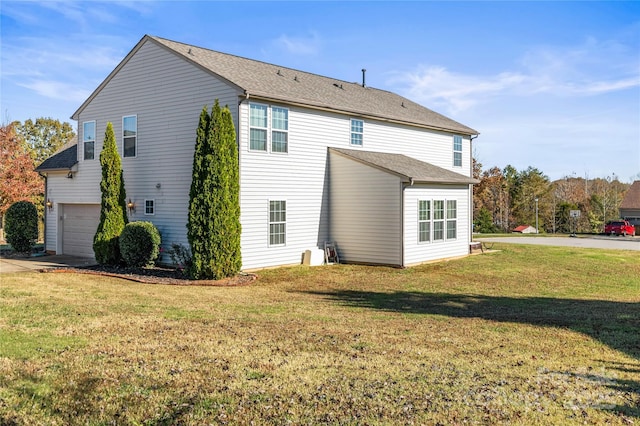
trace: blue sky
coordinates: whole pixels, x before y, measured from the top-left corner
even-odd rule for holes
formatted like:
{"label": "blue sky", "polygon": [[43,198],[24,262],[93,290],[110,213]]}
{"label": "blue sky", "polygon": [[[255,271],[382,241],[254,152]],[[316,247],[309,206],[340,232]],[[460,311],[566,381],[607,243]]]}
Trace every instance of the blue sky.
{"label": "blue sky", "polygon": [[480,137],[474,141],[474,155],[485,167],[512,165],[520,171],[533,165],[553,180],[568,176],[606,177],[615,175],[625,183],[640,178],[640,2],[305,2],[39,1],[1,1],[1,122],[49,117],[71,122],[70,116],[145,34],[149,34],[349,81],[361,81],[361,68],[367,68],[367,85],[396,92],[480,131]]}

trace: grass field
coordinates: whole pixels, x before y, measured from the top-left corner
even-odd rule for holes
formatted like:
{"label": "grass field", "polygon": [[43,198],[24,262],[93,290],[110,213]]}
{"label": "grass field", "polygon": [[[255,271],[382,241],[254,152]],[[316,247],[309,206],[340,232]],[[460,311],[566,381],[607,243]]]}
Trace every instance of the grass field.
{"label": "grass field", "polygon": [[30,273],[0,275],[0,425],[133,424],[148,425],[255,424],[622,424],[640,424],[640,257],[637,252],[612,251],[495,244],[497,252],[405,269],[340,265],[310,268],[298,267],[264,270],[251,286],[231,288],[173,286],[138,284],[113,278],[72,274]]}

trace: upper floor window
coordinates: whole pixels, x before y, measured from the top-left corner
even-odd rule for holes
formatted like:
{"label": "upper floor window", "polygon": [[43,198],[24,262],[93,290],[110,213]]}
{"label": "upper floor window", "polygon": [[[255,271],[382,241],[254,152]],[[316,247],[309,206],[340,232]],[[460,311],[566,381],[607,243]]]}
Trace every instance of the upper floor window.
{"label": "upper floor window", "polygon": [[462,165],[462,137],[457,135],[453,137],[453,165],[456,167],[461,167]]}
{"label": "upper floor window", "polygon": [[95,150],[96,128],[96,122],[94,121],[83,122],[83,160],[93,160],[95,157]]}
{"label": "upper floor window", "polygon": [[288,152],[288,109],[279,107],[272,107],[271,111],[272,115],[272,135],[271,148],[272,152],[281,152],[285,153]]}
{"label": "upper floor window", "polygon": [[351,128],[350,145],[361,146],[363,145],[363,120],[355,119],[351,119]]}
{"label": "upper floor window", "polygon": [[137,133],[137,116],[133,116],[127,116],[123,117],[123,157],[136,157]]}
{"label": "upper floor window", "polygon": [[254,150],[267,151],[267,106],[254,104],[250,104],[250,149]]}

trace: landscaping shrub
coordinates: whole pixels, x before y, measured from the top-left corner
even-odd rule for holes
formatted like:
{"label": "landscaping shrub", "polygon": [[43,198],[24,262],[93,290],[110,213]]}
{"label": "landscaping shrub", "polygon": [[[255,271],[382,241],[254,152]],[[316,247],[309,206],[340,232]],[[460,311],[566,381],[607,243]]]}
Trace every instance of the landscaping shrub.
{"label": "landscaping shrub", "polygon": [[17,252],[26,253],[30,253],[38,237],[38,216],[36,207],[33,203],[26,201],[20,201],[11,205],[7,210],[5,216],[5,236],[6,240]]}
{"label": "landscaping shrub", "polygon": [[103,148],[99,158],[102,169],[102,179],[100,185],[101,195],[101,213],[99,226],[94,236],[93,247],[96,261],[100,264],[117,264],[121,262],[118,239],[128,221],[126,210],[124,182],[121,164],[121,159],[118,153],[112,123],[108,122],[106,127]]}
{"label": "landscaping shrub", "polygon": [[122,258],[128,266],[135,266],[135,267],[151,265],[158,258],[161,239],[160,234],[154,224],[150,222],[140,221],[128,223],[125,227],[119,238],[119,247]]}

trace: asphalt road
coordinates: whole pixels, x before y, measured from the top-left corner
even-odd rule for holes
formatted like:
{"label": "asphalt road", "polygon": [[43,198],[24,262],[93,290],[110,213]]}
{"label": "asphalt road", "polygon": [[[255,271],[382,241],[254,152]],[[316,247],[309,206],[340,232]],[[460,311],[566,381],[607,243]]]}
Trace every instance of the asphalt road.
{"label": "asphalt road", "polygon": [[570,237],[566,236],[557,237],[537,236],[507,237],[484,238],[476,234],[473,241],[509,243],[518,244],[525,244],[587,248],[630,250],[640,251],[640,236],[630,237],[601,235]]}

